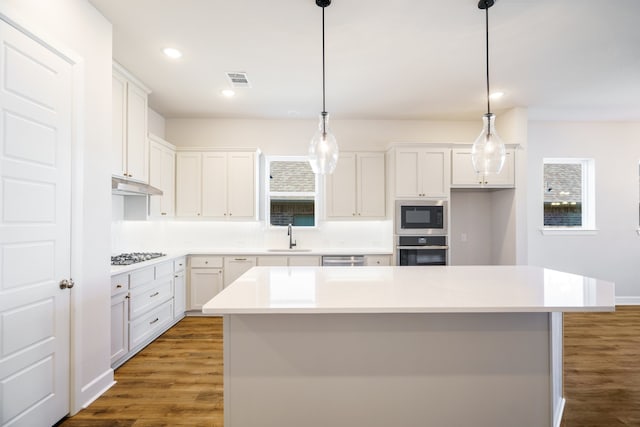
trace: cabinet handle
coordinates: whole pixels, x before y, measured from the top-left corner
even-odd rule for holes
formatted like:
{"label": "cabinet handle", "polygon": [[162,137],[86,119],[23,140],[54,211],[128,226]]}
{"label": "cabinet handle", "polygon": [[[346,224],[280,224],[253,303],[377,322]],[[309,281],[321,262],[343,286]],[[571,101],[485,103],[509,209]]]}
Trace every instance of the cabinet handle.
{"label": "cabinet handle", "polygon": [[232,216],[232,213],[229,213],[229,216]]}
{"label": "cabinet handle", "polygon": [[155,323],[158,322],[159,318],[155,318],[153,321],[149,322],[150,326],[151,325]]}
{"label": "cabinet handle", "polygon": [[178,275],[174,275],[174,278],[178,278],[179,276]]}
{"label": "cabinet handle", "polygon": [[202,214],[198,213],[197,212],[197,216],[200,216]]}
{"label": "cabinet handle", "polygon": [[208,261],[205,261],[205,264],[208,264]]}
{"label": "cabinet handle", "polygon": [[129,299],[130,297],[130,296],[128,293],[125,297],[125,299]]}
{"label": "cabinet handle", "polygon": [[151,298],[156,296],[159,295],[159,292],[155,292],[155,293],[150,295]]}
{"label": "cabinet handle", "polygon": [[358,216],[361,216],[361,213],[358,213]]}
{"label": "cabinet handle", "polygon": [[165,212],[161,212],[161,215],[165,216],[168,214]]}
{"label": "cabinet handle", "polygon": [[124,286],[120,284],[118,284],[117,283],[116,288],[121,288]]}
{"label": "cabinet handle", "polygon": [[246,258],[236,258],[233,260],[238,261],[245,261],[248,259]]}

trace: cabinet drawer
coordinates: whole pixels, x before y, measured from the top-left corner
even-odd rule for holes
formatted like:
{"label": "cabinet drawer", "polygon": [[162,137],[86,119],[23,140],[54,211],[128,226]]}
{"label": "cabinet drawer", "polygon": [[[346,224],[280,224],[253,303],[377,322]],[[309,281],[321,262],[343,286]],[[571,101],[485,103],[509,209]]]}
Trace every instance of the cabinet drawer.
{"label": "cabinet drawer", "polygon": [[128,290],[129,286],[129,274],[125,273],[111,277],[111,295],[113,296],[119,294]]}
{"label": "cabinet drawer", "polygon": [[155,267],[155,279],[159,279],[163,277],[168,276],[173,274],[173,263],[172,261],[168,261],[157,265]]}
{"label": "cabinet drawer", "polygon": [[148,267],[143,269],[135,270],[129,274],[129,279],[130,288],[141,286],[147,284],[151,282],[155,279],[155,271],[154,267]]}
{"label": "cabinet drawer", "polygon": [[219,268],[223,267],[223,257],[213,256],[190,256],[190,268]]}
{"label": "cabinet drawer", "polygon": [[391,265],[391,257],[386,255],[368,255],[370,256],[366,256],[366,265],[369,266],[387,266]]}
{"label": "cabinet drawer", "polygon": [[169,277],[155,281],[148,285],[137,288],[131,290],[130,299],[130,319],[133,319],[171,298],[173,295],[172,289],[173,277],[169,275]]}
{"label": "cabinet drawer", "polygon": [[136,320],[129,323],[129,347],[132,349],[141,344],[167,325],[173,318],[173,303],[171,299],[165,303]]}
{"label": "cabinet drawer", "polygon": [[173,261],[174,265],[174,272],[178,273],[176,272],[184,271],[186,266],[186,257],[183,257],[176,259]]}

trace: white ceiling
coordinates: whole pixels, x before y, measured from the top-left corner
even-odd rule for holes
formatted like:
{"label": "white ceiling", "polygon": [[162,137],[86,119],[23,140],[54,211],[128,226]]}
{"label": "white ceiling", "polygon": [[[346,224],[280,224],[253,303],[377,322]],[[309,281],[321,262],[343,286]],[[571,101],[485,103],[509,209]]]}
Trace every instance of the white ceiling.
{"label": "white ceiling", "polygon": [[[90,0],[113,25],[113,58],[151,88],[150,106],[166,118],[189,117],[239,118],[315,118],[322,109],[321,74],[321,10],[313,0],[180,0]],[[334,0],[326,10],[327,109],[333,119],[476,119],[485,112],[484,11],[477,9],[477,0]],[[498,0],[489,12],[492,91],[504,91],[506,95],[491,105],[496,112],[516,106],[528,107],[533,119],[592,120],[640,120],[640,0]],[[247,71],[252,88],[236,90],[236,97],[226,100],[219,91],[230,86],[225,71]],[[160,50],[167,46],[180,48],[185,56],[176,61],[168,60]]]}

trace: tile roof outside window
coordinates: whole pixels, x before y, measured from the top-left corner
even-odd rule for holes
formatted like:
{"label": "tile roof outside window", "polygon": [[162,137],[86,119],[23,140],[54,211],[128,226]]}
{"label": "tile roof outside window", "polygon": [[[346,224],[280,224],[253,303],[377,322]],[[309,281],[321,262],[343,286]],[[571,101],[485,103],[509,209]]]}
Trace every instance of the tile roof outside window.
{"label": "tile roof outside window", "polygon": [[296,192],[315,192],[315,176],[308,162],[304,161],[272,161],[270,167],[270,192],[285,192],[289,193]]}

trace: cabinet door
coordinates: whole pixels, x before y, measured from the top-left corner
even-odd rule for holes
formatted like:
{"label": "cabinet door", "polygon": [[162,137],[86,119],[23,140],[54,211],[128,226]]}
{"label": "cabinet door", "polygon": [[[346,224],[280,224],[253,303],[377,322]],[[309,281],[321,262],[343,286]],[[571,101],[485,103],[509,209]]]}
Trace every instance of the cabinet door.
{"label": "cabinet door", "polygon": [[289,266],[321,266],[321,257],[319,256],[297,255],[289,257]]}
{"label": "cabinet door", "polygon": [[147,168],[148,160],[147,156],[148,150],[147,127],[147,95],[145,91],[128,81],[127,86],[127,123],[126,127],[127,131],[127,171],[129,178],[139,181],[148,182],[148,173]]}
{"label": "cabinet door", "polygon": [[201,153],[184,152],[176,153],[176,216],[200,216],[202,212],[201,207],[202,176]]}
{"label": "cabinet door", "polygon": [[129,309],[128,304],[129,298],[128,293],[122,293],[111,298],[111,364],[113,364],[128,353],[129,349],[128,324],[128,313]]}
{"label": "cabinet door", "polygon": [[225,270],[224,285],[225,287],[229,285],[247,271],[256,265],[256,257],[224,257],[224,272]]}
{"label": "cabinet door", "polygon": [[383,153],[358,153],[357,158],[357,199],[358,215],[365,217],[384,217],[386,213],[385,208],[385,158]]}
{"label": "cabinet door", "polygon": [[257,266],[287,266],[288,264],[287,260],[287,256],[261,256],[257,258]]}
{"label": "cabinet door", "polygon": [[493,186],[498,187],[510,187],[514,186],[515,151],[511,149],[507,150],[504,166],[500,174],[496,175],[482,176],[476,173],[473,167],[471,159],[471,149],[454,149],[452,152],[452,168],[451,172],[452,180],[451,185],[459,187],[489,187]]}
{"label": "cabinet door", "polygon": [[420,184],[421,190],[418,194],[422,197],[437,197],[439,198],[448,196],[450,161],[449,150],[444,149],[442,150],[422,150],[419,168]]}
{"label": "cabinet door", "polygon": [[199,269],[192,269],[190,273],[189,290],[188,288],[189,300],[189,310],[201,310],[203,305],[207,302],[223,289],[223,273],[222,269],[197,268]]}
{"label": "cabinet door", "polygon": [[356,195],[356,153],[341,153],[335,170],[333,174],[327,176],[327,217],[352,217],[357,216]]}
{"label": "cabinet door", "polygon": [[149,183],[150,185],[163,190],[163,196],[149,196],[149,215],[152,217],[158,217],[162,215],[162,198],[164,197],[163,178],[162,162],[163,154],[163,146],[155,142],[151,141],[149,147]]}
{"label": "cabinet door", "polygon": [[461,185],[469,185],[476,186],[481,184],[483,180],[483,177],[476,173],[473,167],[471,156],[471,149],[452,149],[452,179],[451,184],[456,186]]}
{"label": "cabinet door", "polygon": [[415,149],[397,149],[395,153],[395,196],[398,198],[418,197],[422,192],[419,182],[420,152]]}
{"label": "cabinet door", "polygon": [[115,73],[112,77],[112,170],[112,174],[125,177],[126,159],[126,108],[127,86],[126,80]]}
{"label": "cabinet door", "polygon": [[390,266],[391,264],[391,256],[387,255],[370,255],[366,256],[366,265],[369,266]]}
{"label": "cabinet door", "polygon": [[223,218],[227,216],[227,166],[226,153],[212,152],[202,153],[202,216],[211,217]]}
{"label": "cabinet door", "polygon": [[174,278],[174,318],[182,317],[186,310],[186,289],[185,276],[184,269],[180,271],[175,273]]}
{"label": "cabinet door", "polygon": [[227,174],[228,178],[227,197],[227,207],[228,215],[232,218],[254,218],[256,210],[255,179],[256,173],[255,154],[250,152],[230,152],[227,158]]}
{"label": "cabinet door", "polygon": [[161,187],[163,194],[160,199],[160,215],[171,217],[175,215],[175,151],[165,147],[162,152],[161,157]]}
{"label": "cabinet door", "polygon": [[488,185],[495,186],[500,186],[511,187],[515,186],[515,150],[509,148],[506,152],[505,162],[501,171],[499,175],[492,175],[488,176],[486,180]]}

